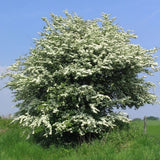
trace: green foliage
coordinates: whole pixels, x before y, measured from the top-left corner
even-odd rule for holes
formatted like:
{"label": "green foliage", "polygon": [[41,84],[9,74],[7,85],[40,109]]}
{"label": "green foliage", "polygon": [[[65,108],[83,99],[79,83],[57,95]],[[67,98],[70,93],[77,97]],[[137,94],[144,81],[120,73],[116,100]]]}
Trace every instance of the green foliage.
{"label": "green foliage", "polygon": [[1,118],[0,121],[0,129],[3,129],[8,128],[12,120],[13,119],[5,119]]}
{"label": "green foliage", "polygon": [[143,119],[137,118],[135,118],[131,121],[141,121]]}
{"label": "green foliage", "polygon": [[102,19],[88,20],[84,20],[80,17],[76,15],[71,15],[65,11],[66,17],[56,16],[51,13],[51,20],[43,19],[46,23],[44,30],[40,35],[40,38],[35,40],[35,48],[31,49],[29,54],[22,58],[18,59],[16,63],[9,67],[8,71],[4,76],[9,76],[10,80],[6,86],[12,90],[15,96],[16,105],[19,109],[17,120],[24,126],[31,128],[33,134],[43,133],[44,136],[48,137],[69,139],[74,136],[78,139],[82,139],[89,136],[101,136],[109,128],[113,128],[116,124],[120,124],[120,121],[128,123],[128,119],[121,113],[113,113],[114,107],[125,109],[125,106],[138,108],[146,103],[153,104],[157,97],[149,92],[150,88],[154,86],[152,83],[145,81],[145,77],[137,76],[141,73],[149,75],[156,71],[157,64],[152,53],[156,52],[156,49],[151,50],[143,49],[140,45],[131,44],[131,39],[137,37],[129,31],[126,32],[114,23],[114,19],[110,19],[109,15],[103,14]]}
{"label": "green foliage", "polygon": [[159,118],[158,117],[151,116],[146,118],[148,119],[146,120],[159,120]]}

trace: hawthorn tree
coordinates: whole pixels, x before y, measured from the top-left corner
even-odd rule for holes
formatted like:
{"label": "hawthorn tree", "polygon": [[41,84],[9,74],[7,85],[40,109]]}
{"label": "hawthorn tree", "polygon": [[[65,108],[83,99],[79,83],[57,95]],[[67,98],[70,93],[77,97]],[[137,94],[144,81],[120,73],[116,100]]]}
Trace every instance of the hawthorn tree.
{"label": "hawthorn tree", "polygon": [[157,64],[153,55],[156,49],[147,50],[138,45],[131,43],[131,39],[137,36],[129,31],[125,31],[120,27],[114,23],[114,19],[109,18],[109,15],[103,14],[101,19],[85,20],[75,14],[73,15],[66,12],[64,17],[51,14],[50,22],[46,18],[42,18],[46,23],[43,31],[40,35],[39,39],[35,39],[35,47],[31,49],[29,54],[17,60],[16,63],[9,67],[8,72],[3,76],[9,76],[10,80],[6,86],[10,88],[14,94],[16,105],[19,109],[16,119],[24,126],[30,127],[33,134],[44,130],[45,136],[54,135],[61,137],[74,134],[80,137],[89,134],[95,134],[100,135],[105,132],[110,127],[114,127],[117,121],[129,122],[128,118],[121,113],[114,113],[114,108],[138,108],[146,103],[153,104],[156,100],[156,96],[148,91],[155,85],[150,82],[147,82],[141,73],[149,75],[156,71]]}

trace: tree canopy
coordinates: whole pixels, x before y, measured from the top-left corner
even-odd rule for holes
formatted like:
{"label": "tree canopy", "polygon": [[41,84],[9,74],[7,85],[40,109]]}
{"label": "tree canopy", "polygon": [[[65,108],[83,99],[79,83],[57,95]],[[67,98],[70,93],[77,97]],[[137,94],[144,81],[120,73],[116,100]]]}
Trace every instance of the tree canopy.
{"label": "tree canopy", "polygon": [[102,18],[91,20],[84,20],[75,14],[70,14],[67,11],[63,17],[52,14],[50,20],[46,18],[42,18],[46,24],[38,39],[34,39],[35,47],[31,49],[29,54],[17,60],[16,63],[9,67],[8,72],[3,76],[10,76],[10,81],[5,85],[13,91],[15,97],[16,105],[19,109],[16,120],[19,120],[22,125],[30,127],[33,133],[43,130],[45,136],[54,135],[62,136],[75,134],[79,136],[84,136],[89,133],[98,135],[104,133],[107,128],[115,126],[117,121],[128,122],[128,119],[121,113],[114,113],[114,108],[120,108],[124,109],[127,107],[131,108],[133,107],[138,108],[146,103],[153,104],[156,100],[156,96],[149,91],[155,85],[150,82],[147,82],[142,74],[149,75],[156,71],[157,65],[153,54],[157,49],[145,49],[138,45],[130,43],[132,38],[136,38],[135,34],[129,31],[125,31],[120,27],[106,14],[102,14]]}

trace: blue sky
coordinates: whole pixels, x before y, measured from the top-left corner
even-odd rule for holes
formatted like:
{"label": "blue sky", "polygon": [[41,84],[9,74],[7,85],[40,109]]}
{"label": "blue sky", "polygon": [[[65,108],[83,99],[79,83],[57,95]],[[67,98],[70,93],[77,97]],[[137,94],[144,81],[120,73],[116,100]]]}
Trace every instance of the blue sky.
{"label": "blue sky", "polygon": [[[160,0],[133,0],[135,1],[127,0],[62,0],[35,0],[31,1],[25,0],[16,0],[12,1],[10,0],[1,1],[0,10],[0,73],[8,66],[14,63],[17,58],[26,54],[29,52],[29,49],[34,47],[32,38],[38,38],[37,32],[41,32],[45,23],[41,19],[41,17],[50,17],[51,12],[57,15],[64,15],[63,11],[67,9],[70,12],[76,12],[80,16],[85,19],[92,19],[100,17],[102,12],[109,14],[111,14],[111,17],[117,17],[116,22],[126,30],[133,30],[138,37],[138,39],[134,40],[133,43],[140,44],[142,47],[147,48],[160,47]],[[0,115],[5,115],[10,113],[14,113],[16,109],[10,107],[14,105],[12,102],[12,95],[8,89],[0,90]],[[145,115],[149,116],[151,115],[160,117],[160,105],[146,105],[137,111],[133,110],[126,110],[129,114],[131,118],[140,117],[142,118]],[[150,77],[149,80],[156,83],[160,80],[160,72],[157,72],[154,77]],[[154,91],[158,97],[160,94],[160,87],[158,85]],[[160,63],[160,52],[155,55],[159,56],[157,60]],[[4,86],[4,81],[0,81],[0,87]]]}

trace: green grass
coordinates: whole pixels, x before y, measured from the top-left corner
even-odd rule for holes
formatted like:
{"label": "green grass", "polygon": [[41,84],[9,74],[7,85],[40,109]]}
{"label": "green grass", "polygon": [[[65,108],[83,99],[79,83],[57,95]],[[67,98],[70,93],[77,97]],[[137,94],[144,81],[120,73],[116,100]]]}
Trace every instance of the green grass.
{"label": "green grass", "polygon": [[156,121],[152,120],[154,121],[147,121],[147,134],[154,136],[160,139],[160,121]]}
{"label": "green grass", "polygon": [[0,120],[0,130],[8,128],[4,132],[0,132],[0,160],[60,160],[160,160],[160,142],[159,137],[160,125],[160,121],[147,121],[148,126],[147,127],[147,134],[148,135],[144,136],[143,131],[143,122],[139,121],[131,123],[130,129],[121,130],[114,130],[109,134],[105,135],[102,140],[95,140],[90,143],[84,143],[80,146],[72,147],[61,146],[55,147],[57,146],[53,145],[48,148],[44,148],[41,146],[35,143],[31,140],[26,140],[23,134],[23,130],[16,124],[10,126],[10,120],[4,120]]}
{"label": "green grass", "polygon": [[[160,120],[148,120],[146,121],[147,125],[147,135],[153,136],[157,138],[158,139],[159,138],[160,140]],[[140,120],[142,121],[135,121],[134,123],[142,129],[144,128],[144,121]]]}

